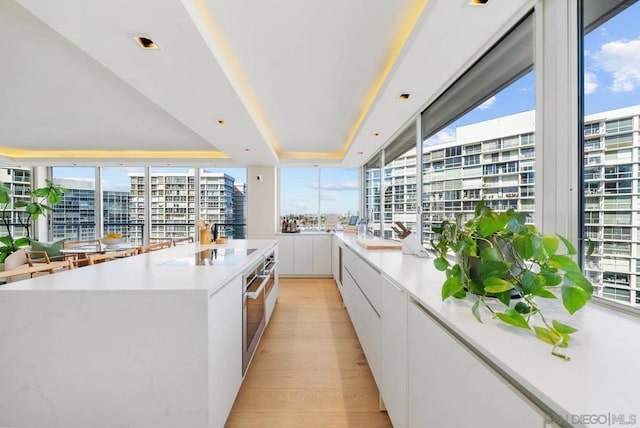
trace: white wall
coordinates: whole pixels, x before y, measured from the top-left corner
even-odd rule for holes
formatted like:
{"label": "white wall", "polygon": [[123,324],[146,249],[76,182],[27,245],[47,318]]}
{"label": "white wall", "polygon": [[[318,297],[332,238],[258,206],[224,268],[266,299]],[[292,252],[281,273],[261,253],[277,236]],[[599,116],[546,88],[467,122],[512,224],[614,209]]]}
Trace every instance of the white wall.
{"label": "white wall", "polygon": [[[273,239],[275,235],[277,221],[278,217],[277,213],[278,199],[279,201],[278,190],[277,168],[270,166],[251,166],[247,168],[247,217],[248,239]],[[260,182],[256,177],[261,176]]]}

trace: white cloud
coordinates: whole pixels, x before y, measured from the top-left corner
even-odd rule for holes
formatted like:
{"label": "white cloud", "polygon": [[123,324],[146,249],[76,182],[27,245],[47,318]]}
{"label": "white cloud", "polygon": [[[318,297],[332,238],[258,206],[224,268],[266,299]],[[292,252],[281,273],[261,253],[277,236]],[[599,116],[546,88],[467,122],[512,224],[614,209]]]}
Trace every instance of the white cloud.
{"label": "white cloud", "polygon": [[495,103],[497,99],[496,96],[492,96],[484,102],[477,107],[477,108],[482,110],[486,109],[490,109]]}
{"label": "white cloud", "polygon": [[592,72],[586,71],[584,75],[584,90],[585,94],[589,94],[594,92],[597,88],[599,86],[598,81],[597,75],[596,74]]}
{"label": "white cloud", "polygon": [[331,183],[321,184],[320,188],[324,190],[341,191],[347,191],[358,190],[358,182],[340,182],[338,183]]}
{"label": "white cloud", "polygon": [[331,192],[321,192],[320,197],[321,200],[328,200],[337,201],[341,201],[342,199],[338,194]]}
{"label": "white cloud", "polygon": [[597,53],[593,55],[594,64],[598,68],[606,72],[611,74],[613,80],[610,89],[613,93],[631,92],[640,86],[640,38],[628,41],[624,40],[608,42],[602,45]]}
{"label": "white cloud", "polygon": [[[320,185],[320,190],[343,191],[349,191],[358,190],[358,182],[337,182],[335,183],[325,183]],[[313,182],[308,184],[308,186],[314,189],[318,189],[318,182]]]}
{"label": "white cloud", "polygon": [[426,140],[425,146],[433,146],[455,141],[455,130],[450,128],[445,128]]}

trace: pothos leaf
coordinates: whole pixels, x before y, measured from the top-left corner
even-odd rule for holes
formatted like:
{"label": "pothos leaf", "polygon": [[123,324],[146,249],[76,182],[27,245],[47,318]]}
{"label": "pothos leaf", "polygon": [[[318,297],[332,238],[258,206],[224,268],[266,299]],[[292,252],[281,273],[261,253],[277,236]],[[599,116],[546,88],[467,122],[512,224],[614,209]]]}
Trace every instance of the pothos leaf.
{"label": "pothos leaf", "polygon": [[474,304],[472,307],[472,312],[475,318],[480,322],[482,322],[479,311],[479,306],[480,302],[479,298]]}
{"label": "pothos leaf", "polygon": [[459,278],[456,276],[452,276],[446,280],[443,285],[441,290],[442,300],[444,300],[454,295],[460,291],[464,290],[463,285]]}
{"label": "pothos leaf", "polygon": [[514,309],[510,308],[504,313],[496,313],[495,315],[501,320],[506,323],[517,327],[527,329],[531,329],[528,323],[524,317]]}
{"label": "pothos leaf", "polygon": [[435,267],[438,271],[442,271],[446,270],[449,266],[449,264],[445,257],[439,257],[435,258],[433,263]]}
{"label": "pothos leaf", "polygon": [[576,255],[577,253],[576,249],[575,248],[568,239],[559,234],[556,234],[558,237],[563,243],[567,249],[568,254],[571,255]]}

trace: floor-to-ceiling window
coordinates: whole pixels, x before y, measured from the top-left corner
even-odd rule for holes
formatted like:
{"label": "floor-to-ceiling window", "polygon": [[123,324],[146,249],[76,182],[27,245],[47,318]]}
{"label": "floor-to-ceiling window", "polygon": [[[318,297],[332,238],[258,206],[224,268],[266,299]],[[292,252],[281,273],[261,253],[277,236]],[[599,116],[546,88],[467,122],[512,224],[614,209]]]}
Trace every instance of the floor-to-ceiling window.
{"label": "floor-to-ceiling window", "polygon": [[338,223],[343,225],[348,222],[349,216],[358,212],[358,170],[350,168],[314,168],[280,168],[279,173],[280,214],[281,220],[297,222],[300,230],[322,230],[326,228],[328,215],[336,216]]}
{"label": "floor-to-ceiling window", "polygon": [[416,179],[417,170],[416,147],[416,133],[415,126],[410,126],[399,134],[389,146],[384,149],[385,164],[382,172],[381,187],[382,219],[382,237],[389,238],[394,236],[394,229],[399,230],[398,222],[415,232],[417,220],[416,197],[417,188]]}
{"label": "floor-to-ceiling window", "polygon": [[150,180],[151,184],[149,196],[151,200],[151,222],[150,239],[162,239],[187,238],[195,236],[195,173],[193,168],[171,167],[152,167],[150,171]]}
{"label": "floor-to-ceiling window", "polygon": [[370,224],[370,228],[376,232],[380,231],[382,216],[382,185],[381,162],[381,154],[377,153],[363,168],[364,174],[364,212],[361,217],[365,217]]}
{"label": "floor-to-ceiling window", "polygon": [[198,219],[211,227],[215,225],[220,236],[225,236],[240,239],[245,239],[247,235],[247,198],[248,194],[247,183],[247,168],[200,168],[199,211]]}
{"label": "floor-to-ceiling window", "polygon": [[319,207],[320,223],[321,227],[326,224],[326,215],[333,214],[337,216],[337,224],[342,227],[348,224],[350,217],[358,214],[358,169],[352,168],[320,168],[319,197],[320,202]]}
{"label": "floor-to-ceiling window", "polygon": [[535,173],[534,169],[535,149],[535,75],[533,69],[534,21],[532,12],[517,25],[483,56],[421,114],[423,146],[422,173],[423,243],[427,244],[434,235],[431,228],[446,219],[452,220],[461,214],[465,220],[471,217],[478,202],[482,200],[496,211],[512,209],[528,213],[530,222],[534,223]]}
{"label": "floor-to-ceiling window", "polygon": [[52,167],[52,179],[54,183],[67,189],[67,192],[63,194],[61,203],[55,205],[51,218],[51,225],[52,239],[60,239],[64,238],[78,240],[96,239],[98,231],[95,211],[96,205],[96,169],[92,167]]}
{"label": "floor-to-ceiling window", "polygon": [[144,188],[145,167],[102,167],[102,209],[103,233],[120,233],[131,243],[137,245],[143,245],[144,229],[144,210],[146,195]]}
{"label": "floor-to-ceiling window", "polygon": [[584,116],[582,138],[583,173],[582,178],[584,193],[582,199],[583,236],[592,240],[594,252],[583,260],[584,273],[596,287],[595,295],[631,305],[640,305],[640,48],[640,2],[620,0],[614,1],[583,0],[583,87],[582,95]]}
{"label": "floor-to-ceiling window", "polygon": [[10,232],[14,239],[18,237],[22,237],[26,235],[26,230],[23,225],[27,218],[24,208],[15,208],[15,202],[20,201],[28,202],[30,200],[31,184],[31,168],[16,167],[14,168],[0,168],[0,184],[7,188],[9,192],[9,200],[0,207],[2,216],[1,220],[4,226],[8,225],[9,230],[4,232]]}

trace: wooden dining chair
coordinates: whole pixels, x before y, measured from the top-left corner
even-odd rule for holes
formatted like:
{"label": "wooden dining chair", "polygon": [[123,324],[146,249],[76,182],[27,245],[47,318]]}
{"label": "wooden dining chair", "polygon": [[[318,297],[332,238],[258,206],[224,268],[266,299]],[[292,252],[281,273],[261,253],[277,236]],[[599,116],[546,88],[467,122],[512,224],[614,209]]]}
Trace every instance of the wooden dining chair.
{"label": "wooden dining chair", "polygon": [[101,243],[99,239],[94,239],[92,240],[83,240],[71,241],[67,240],[63,242],[63,249],[71,249],[80,247],[87,248],[95,247],[95,251],[101,251]]}
{"label": "wooden dining chair", "polygon": [[173,246],[191,243],[195,242],[194,241],[194,237],[192,236],[188,236],[190,237],[174,238],[172,239],[173,243]]}
{"label": "wooden dining chair", "polygon": [[[86,248],[88,253],[101,251],[102,245],[99,239],[95,239],[91,240],[84,240],[70,241],[68,240],[63,242],[63,249],[67,249]],[[88,261],[87,253],[78,253],[73,261],[74,266],[77,267],[85,266],[89,264]]]}
{"label": "wooden dining chair", "polygon": [[155,242],[143,248],[145,253],[149,252],[163,249],[168,248],[174,246],[173,240],[169,239],[164,239],[162,240],[158,240]]}
{"label": "wooden dining chair", "polygon": [[128,257],[133,256],[139,254],[138,247],[129,248],[115,251],[104,252],[106,253],[91,254],[87,255],[88,265],[93,265],[99,263],[111,261],[120,258]]}
{"label": "wooden dining chair", "polygon": [[29,272],[31,277],[33,278],[34,273],[43,272],[47,272],[52,275],[56,270],[69,269],[73,268],[74,255],[49,256],[46,251],[40,251],[26,250],[25,253],[29,267],[32,268],[38,268],[38,270]]}

